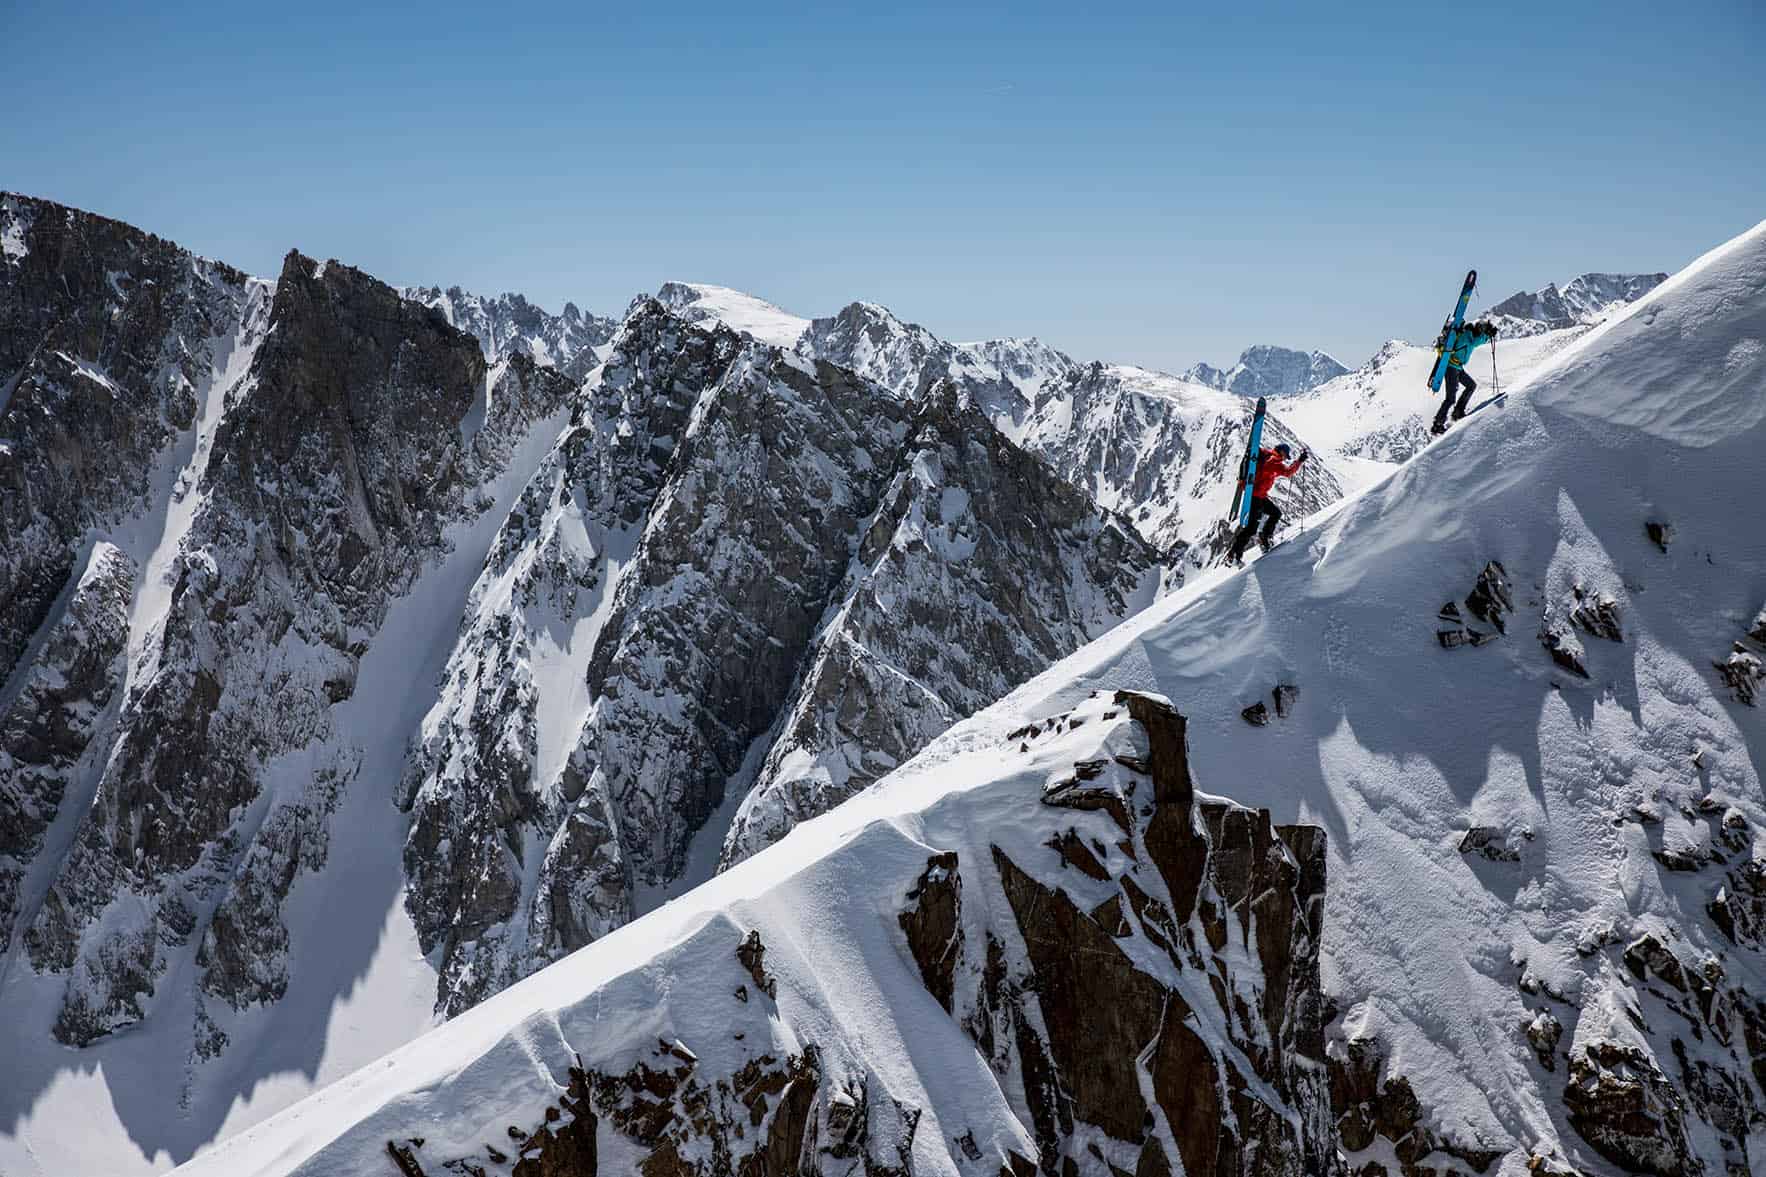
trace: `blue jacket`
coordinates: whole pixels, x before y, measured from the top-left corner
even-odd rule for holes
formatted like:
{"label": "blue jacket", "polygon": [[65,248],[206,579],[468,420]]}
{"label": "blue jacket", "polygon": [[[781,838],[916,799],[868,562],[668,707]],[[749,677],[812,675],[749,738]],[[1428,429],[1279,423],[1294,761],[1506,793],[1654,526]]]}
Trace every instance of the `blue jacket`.
{"label": "blue jacket", "polygon": [[1476,331],[1468,324],[1460,328],[1455,334],[1447,351],[1447,363],[1450,368],[1463,368],[1472,351],[1478,346],[1488,342],[1494,336]]}

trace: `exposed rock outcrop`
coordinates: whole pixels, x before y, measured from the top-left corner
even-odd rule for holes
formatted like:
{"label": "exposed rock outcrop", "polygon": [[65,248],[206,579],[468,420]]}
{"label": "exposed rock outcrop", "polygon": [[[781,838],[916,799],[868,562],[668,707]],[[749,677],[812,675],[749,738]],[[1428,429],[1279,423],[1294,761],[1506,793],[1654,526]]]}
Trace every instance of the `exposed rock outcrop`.
{"label": "exposed rock outcrop", "polygon": [[[716,967],[728,975],[691,978],[694,989],[718,1003],[723,1042],[682,1033],[666,1011],[647,1045],[631,1056],[594,1041],[573,1043],[581,1059],[553,1106],[533,1109],[517,1140],[520,1173],[774,1174],[841,1171],[906,1175],[927,1149],[968,1171],[1055,1175],[1085,1172],[1257,1174],[1296,1177],[1340,1173],[1324,1054],[1317,953],[1323,918],[1325,842],[1319,829],[1271,826],[1267,814],[1196,795],[1189,777],[1184,720],[1161,700],[1122,692],[1022,736],[1031,749],[1086,722],[1096,723],[1102,756],[1076,765],[1072,780],[1043,794],[1043,812],[1013,818],[1072,829],[1109,867],[1101,878],[1063,875],[1058,855],[969,846],[933,853],[906,894],[896,932],[932,998],[970,1042],[1024,1130],[1021,1141],[1005,1146],[996,1128],[965,1122],[961,1106],[926,1108],[902,1096],[844,1041],[805,1042],[795,1026],[827,1023],[818,1003],[832,996],[755,986],[767,968],[754,932]],[[930,1111],[945,1135],[928,1139],[919,1128]],[[474,1163],[470,1158],[435,1156],[436,1169]],[[489,1141],[478,1156],[505,1155],[503,1142]],[[1038,806],[1033,791],[1016,803]]]}
{"label": "exposed rock outcrop", "polygon": [[48,828],[57,820],[78,766],[121,685],[130,606],[137,568],[114,544],[94,543],[81,572],[45,625],[37,648],[10,683],[0,678],[0,949],[9,944],[20,901],[19,886],[41,847]]}

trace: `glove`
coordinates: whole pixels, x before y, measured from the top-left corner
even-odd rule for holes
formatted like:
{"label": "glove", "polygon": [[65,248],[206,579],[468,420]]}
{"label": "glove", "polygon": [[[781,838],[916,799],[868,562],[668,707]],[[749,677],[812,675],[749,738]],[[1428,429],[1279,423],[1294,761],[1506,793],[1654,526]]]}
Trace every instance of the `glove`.
{"label": "glove", "polygon": [[1299,463],[1303,463],[1307,461],[1309,457],[1309,451],[1303,449],[1298,460]]}

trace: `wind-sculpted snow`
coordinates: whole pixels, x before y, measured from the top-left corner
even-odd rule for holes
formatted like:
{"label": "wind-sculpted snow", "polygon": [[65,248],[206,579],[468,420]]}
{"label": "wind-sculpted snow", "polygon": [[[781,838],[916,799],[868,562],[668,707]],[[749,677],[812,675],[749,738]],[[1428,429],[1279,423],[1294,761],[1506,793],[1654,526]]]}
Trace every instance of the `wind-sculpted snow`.
{"label": "wind-sculpted snow", "polygon": [[921,774],[908,770],[687,896],[517,985],[374,1067],[191,1163],[189,1174],[430,1174],[503,1170],[540,1174],[1176,1172],[1311,1177],[1336,1173],[1316,958],[1325,886],[1323,834],[1312,826],[1273,827],[1266,816],[1194,791],[1183,718],[1153,697],[1106,693]]}
{"label": "wind-sculpted snow", "polygon": [[724,287],[706,284],[669,282],[659,287],[655,300],[685,321],[708,329],[719,325],[767,344],[785,349],[794,347],[810,324],[809,320],[793,314],[754,296]]}

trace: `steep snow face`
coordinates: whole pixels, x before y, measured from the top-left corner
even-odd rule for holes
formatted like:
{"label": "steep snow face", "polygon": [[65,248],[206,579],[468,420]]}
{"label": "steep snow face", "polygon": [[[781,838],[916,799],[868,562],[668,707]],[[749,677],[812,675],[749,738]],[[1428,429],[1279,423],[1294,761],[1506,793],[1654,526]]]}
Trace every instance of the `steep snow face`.
{"label": "steep snow face", "polygon": [[554,367],[580,379],[596,362],[595,349],[607,343],[619,325],[616,320],[583,312],[572,303],[566,303],[560,315],[552,315],[517,294],[505,293],[492,297],[468,293],[455,286],[443,290],[438,287],[399,287],[400,296],[440,311],[449,324],[474,336],[479,342],[487,362],[494,365],[514,354],[524,354],[541,366]]}
{"label": "steep snow face", "polygon": [[1034,401],[1037,392],[1050,381],[1062,379],[1079,367],[1078,363],[1064,353],[1033,337],[989,340],[962,344],[958,347],[977,356],[1015,386],[1027,402]]}
{"label": "steep snow face", "polygon": [[1332,356],[1317,350],[1306,352],[1266,345],[1255,345],[1242,352],[1236,364],[1225,370],[1203,363],[1196,364],[1182,375],[1188,381],[1251,397],[1280,398],[1307,391],[1350,371]]}
{"label": "steep snow face", "polygon": [[709,327],[718,324],[767,344],[786,349],[794,347],[810,324],[809,320],[786,311],[757,297],[724,287],[697,283],[667,282],[657,291],[656,300],[687,322]]}
{"label": "steep snow face", "polygon": [[[1356,461],[1341,462],[1359,484],[1380,476],[1422,450],[1432,439],[1428,428],[1444,394],[1430,391],[1426,384],[1436,359],[1434,349],[1395,340],[1385,343],[1368,363],[1355,371],[1281,403],[1280,416],[1301,436],[1339,459],[1359,459],[1369,463],[1355,473]],[[1480,385],[1472,405],[1482,405],[1499,390],[1519,387],[1590,329],[1585,325],[1511,338],[1506,329],[1493,346],[1483,346],[1473,353],[1466,369]]]}
{"label": "steep snow face", "polygon": [[1704,258],[1562,352],[1499,412],[1486,413],[1243,574],[1200,579],[934,743],[905,773],[930,772],[1107,687],[1158,690],[1189,715],[1199,779],[1237,778],[1246,801],[1329,831],[1330,861],[1323,958],[1325,989],[1341,1011],[1330,1027],[1343,1144],[1354,1171],[1402,1172],[1422,1142],[1523,1171],[1532,1152],[1547,1172],[1745,1172],[1761,1158],[1762,1063],[1766,1061],[1766,727],[1749,697],[1766,632],[1756,621],[1766,594],[1766,530],[1734,522],[1766,493],[1759,451],[1766,442],[1766,224]]}
{"label": "steep snow face", "polygon": [[[1252,401],[1149,370],[1119,365],[1092,364],[1043,387],[1021,433],[1021,444],[1046,459],[1064,478],[1083,489],[1104,507],[1124,513],[1157,548],[1186,556],[1195,567],[1223,550],[1226,522],[1253,407]],[[1328,458],[1315,454],[1295,477],[1278,482],[1274,497],[1291,525],[1340,498],[1342,486]],[[1307,447],[1274,411],[1266,416],[1265,443],[1289,443],[1296,452]]]}
{"label": "steep snow face", "polygon": [[1325,846],[1316,827],[1272,827],[1266,816],[1196,792],[1187,766],[1184,720],[1155,698],[1110,693],[872,790],[701,888],[519,984],[385,1060],[190,1163],[187,1174],[342,1176],[476,1171],[729,1173],[846,1172],[931,1174],[1065,1172],[1336,1174],[1316,965]]}
{"label": "steep snow face", "polygon": [[1491,307],[1488,314],[1509,319],[1524,320],[1537,325],[1533,330],[1556,330],[1581,325],[1594,325],[1620,305],[1636,301],[1667,279],[1668,274],[1627,274],[1587,273],[1572,280],[1561,289],[1553,283],[1537,291],[1517,293]]}
{"label": "steep snow face", "polygon": [[[1281,417],[1306,440],[1334,455],[1350,486],[1358,487],[1380,477],[1430,444],[1429,426],[1442,394],[1429,392],[1426,381],[1435,361],[1434,350],[1393,339],[1382,346],[1366,364],[1281,403]],[[1666,275],[1617,275],[1587,274],[1558,291],[1553,285],[1540,292],[1517,294],[1484,312],[1502,328],[1494,346],[1487,345],[1474,351],[1467,369],[1481,385],[1473,404],[1481,404],[1501,387],[1517,388],[1598,323],[1656,287]]]}

